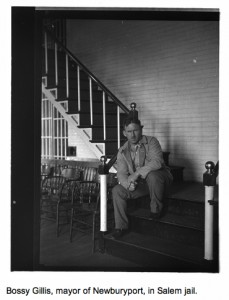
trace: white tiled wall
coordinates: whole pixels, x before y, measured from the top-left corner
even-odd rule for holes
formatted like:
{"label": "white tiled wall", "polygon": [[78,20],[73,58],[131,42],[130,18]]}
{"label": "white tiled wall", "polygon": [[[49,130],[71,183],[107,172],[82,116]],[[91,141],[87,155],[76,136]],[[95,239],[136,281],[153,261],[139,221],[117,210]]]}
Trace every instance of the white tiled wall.
{"label": "white tiled wall", "polygon": [[184,166],[184,172],[185,180],[202,181],[202,176],[205,169],[205,162],[209,160],[217,162],[218,158],[218,134],[219,92],[218,88],[219,66],[219,45],[218,22],[214,21],[151,21],[73,20],[68,22],[68,47],[127,107],[132,101],[136,102],[140,117],[144,126],[144,133],[158,137],[164,151],[170,151],[170,164]]}

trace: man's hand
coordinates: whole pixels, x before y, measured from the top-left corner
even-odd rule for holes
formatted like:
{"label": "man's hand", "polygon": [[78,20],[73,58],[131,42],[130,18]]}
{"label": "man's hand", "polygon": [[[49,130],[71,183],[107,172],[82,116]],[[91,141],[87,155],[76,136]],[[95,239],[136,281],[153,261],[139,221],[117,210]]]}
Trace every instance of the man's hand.
{"label": "man's hand", "polygon": [[138,177],[141,175],[136,172],[134,173],[130,175],[129,174],[128,181],[129,183],[134,182],[136,182],[138,178]]}
{"label": "man's hand", "polygon": [[128,190],[132,192],[133,191],[136,189],[136,185],[138,184],[131,182],[129,186]]}
{"label": "man's hand", "polygon": [[140,175],[136,172],[132,174],[128,177],[128,181],[129,187],[128,186],[129,191],[134,191],[136,188],[137,184],[137,180]]}

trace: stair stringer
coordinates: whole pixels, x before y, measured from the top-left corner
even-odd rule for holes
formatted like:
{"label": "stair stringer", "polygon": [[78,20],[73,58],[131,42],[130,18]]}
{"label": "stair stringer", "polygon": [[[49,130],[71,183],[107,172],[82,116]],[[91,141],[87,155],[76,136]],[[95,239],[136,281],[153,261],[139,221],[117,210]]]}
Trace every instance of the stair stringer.
{"label": "stair stringer", "polygon": [[54,95],[53,96],[53,92],[56,92],[56,88],[51,90],[46,88],[44,83],[42,83],[42,91],[47,98],[61,114],[68,123],[73,126],[79,136],[95,155],[99,160],[104,154],[105,152],[105,144],[103,143],[92,143],[88,140],[90,140],[90,136],[88,136],[84,130],[78,127],[79,124],[77,118],[78,120],[77,115],[69,115],[67,114],[65,109],[64,108],[61,104],[61,102],[57,102]]}

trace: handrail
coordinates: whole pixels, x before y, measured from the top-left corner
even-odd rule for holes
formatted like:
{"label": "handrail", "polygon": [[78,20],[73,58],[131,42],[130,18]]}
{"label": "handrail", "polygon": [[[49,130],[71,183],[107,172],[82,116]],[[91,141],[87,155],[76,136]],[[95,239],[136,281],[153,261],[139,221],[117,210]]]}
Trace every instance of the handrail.
{"label": "handrail", "polygon": [[113,155],[107,164],[108,171],[109,170],[111,170],[109,169],[113,166],[117,159],[117,157],[118,151],[117,153]]}
{"label": "handrail", "polygon": [[45,31],[64,51],[68,54],[70,58],[74,61],[86,72],[89,77],[93,79],[104,92],[121,108],[124,112],[129,113],[129,109],[104,85],[94,74],[90,72],[88,68],[65,47],[46,26]]}

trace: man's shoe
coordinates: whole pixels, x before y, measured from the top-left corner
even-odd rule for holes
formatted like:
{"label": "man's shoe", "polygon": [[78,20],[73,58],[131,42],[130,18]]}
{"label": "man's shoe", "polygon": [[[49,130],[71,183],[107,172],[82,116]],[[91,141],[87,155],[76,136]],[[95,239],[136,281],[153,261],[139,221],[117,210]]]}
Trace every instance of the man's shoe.
{"label": "man's shoe", "polygon": [[150,220],[159,220],[161,217],[161,213],[159,212],[153,213],[155,212],[150,212],[149,217]]}
{"label": "man's shoe", "polygon": [[128,229],[115,229],[111,236],[112,239],[118,239],[122,237],[124,235],[128,233]]}

